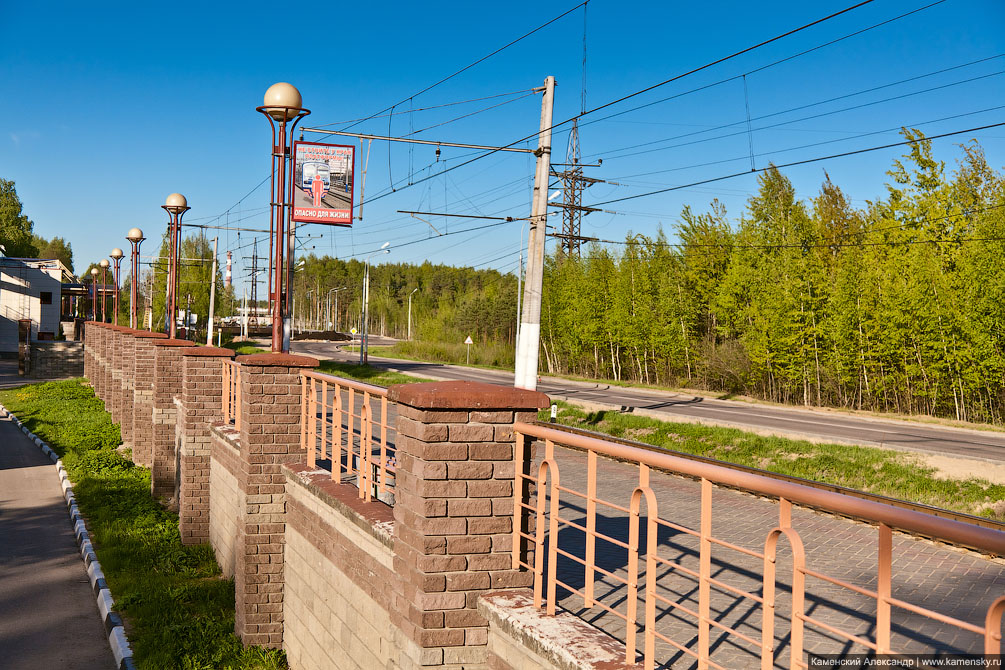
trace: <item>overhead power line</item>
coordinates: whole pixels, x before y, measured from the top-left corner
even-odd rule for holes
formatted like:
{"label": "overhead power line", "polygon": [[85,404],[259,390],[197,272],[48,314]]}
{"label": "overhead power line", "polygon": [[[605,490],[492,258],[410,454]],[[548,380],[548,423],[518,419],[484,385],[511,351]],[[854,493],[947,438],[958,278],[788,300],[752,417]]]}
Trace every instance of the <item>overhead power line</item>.
{"label": "overhead power line", "polygon": [[593,207],[645,197],[738,177],[766,171],[772,169],[778,169],[860,154],[885,149],[912,144],[916,144],[923,141],[937,139],[1004,126],[1005,122],[1001,122],[977,127],[934,135],[916,140],[909,140],[824,156],[763,167],[697,181],[688,184],[678,185],[644,193],[631,195],[590,204]]}
{"label": "overhead power line", "polygon": [[[856,4],[790,30],[758,43],[664,80],[591,109],[563,121],[553,124],[550,129],[558,128],[576,119],[589,115],[645,93],[679,80],[740,56],[852,11],[873,2],[875,0],[863,0]],[[514,146],[538,136],[540,130],[509,143],[439,172],[410,182],[405,188],[419,184],[492,155],[503,149]],[[402,189],[392,189],[375,195],[367,201],[371,203],[394,193]]]}
{"label": "overhead power line", "polygon": [[432,84],[413,94],[400,100],[396,103],[349,125],[344,130],[376,117],[386,112],[391,111],[396,107],[435,88],[496,55],[570,14],[579,8],[587,4],[590,0],[584,0],[564,12],[515,39]]}

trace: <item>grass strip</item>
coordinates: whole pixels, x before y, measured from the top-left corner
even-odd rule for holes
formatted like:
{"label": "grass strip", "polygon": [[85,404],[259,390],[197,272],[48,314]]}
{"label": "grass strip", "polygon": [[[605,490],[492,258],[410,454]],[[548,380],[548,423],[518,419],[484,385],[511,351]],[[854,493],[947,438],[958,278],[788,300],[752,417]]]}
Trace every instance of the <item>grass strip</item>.
{"label": "grass strip", "polygon": [[224,348],[228,348],[234,350],[236,355],[244,355],[262,353],[269,353],[266,349],[259,347],[257,343],[253,341],[245,341],[239,340],[237,341],[224,341],[221,346]]}
{"label": "grass strip", "polygon": [[177,515],[162,508],[150,495],[150,471],[137,466],[116,449],[121,442],[120,431],[91,389],[78,379],[25,386],[0,392],[0,402],[59,454],[73,484],[78,505],[87,523],[100,562],[119,611],[122,615],[138,667],[151,670],[279,670],[287,667],[283,651],[243,646],[234,633],[234,582],[222,577],[210,545],[184,546],[180,540]]}
{"label": "grass strip", "polygon": [[433,381],[428,379],[411,376],[377,367],[339,362],[331,360],[323,360],[318,369],[321,372],[385,387],[394,384],[404,384]]}
{"label": "grass strip", "polygon": [[[937,477],[935,470],[922,464],[911,454],[871,447],[822,443],[759,435],[737,429],[689,423],[670,422],[613,411],[586,411],[559,400],[558,424],[583,428],[668,449],[845,487],[876,494],[994,519],[1005,520],[1005,486],[974,477],[963,480]],[[544,410],[538,415],[541,421],[549,420],[550,410]]]}

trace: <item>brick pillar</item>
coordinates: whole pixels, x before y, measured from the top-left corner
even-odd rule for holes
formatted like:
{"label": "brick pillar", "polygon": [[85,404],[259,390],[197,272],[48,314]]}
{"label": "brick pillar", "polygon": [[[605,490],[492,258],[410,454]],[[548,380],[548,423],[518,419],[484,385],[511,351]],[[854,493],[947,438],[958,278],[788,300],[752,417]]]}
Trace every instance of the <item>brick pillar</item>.
{"label": "brick pillar", "polygon": [[179,478],[179,528],[183,544],[199,544],[209,541],[209,516],[211,425],[222,421],[222,362],[234,358],[233,350],[210,347],[181,348],[183,367],[181,405],[178,417],[180,474]]}
{"label": "brick pillar", "polygon": [[99,322],[92,322],[93,326],[94,344],[94,364],[92,382],[95,393],[99,399],[104,400],[103,389],[104,362],[105,330],[103,324]]}
{"label": "brick pillar", "polygon": [[95,338],[93,322],[87,321],[84,324],[84,376],[93,384],[93,369]]}
{"label": "brick pillar", "polygon": [[152,463],[153,441],[153,389],[155,362],[153,341],[167,339],[167,334],[144,331],[138,331],[134,345],[135,350],[133,359],[134,399],[132,438],[132,454],[133,462],[144,467],[150,467]]}
{"label": "brick pillar", "polygon": [[122,368],[122,348],[124,339],[121,326],[108,325],[110,346],[109,351],[109,382],[107,406],[113,422],[122,424],[122,387],[123,383]]}
{"label": "brick pillar", "polygon": [[511,569],[511,552],[514,421],[535,420],[537,409],[549,406],[548,398],[542,393],[475,382],[441,382],[391,386],[388,397],[397,402],[397,463],[394,514],[394,569],[400,580],[395,592],[392,619],[404,635],[399,666],[404,669],[423,666],[471,667],[485,662],[487,623],[477,609],[477,596],[491,589],[530,586],[531,574]]}
{"label": "brick pillar", "polygon": [[182,359],[180,349],[195,346],[192,341],[175,339],[158,339],[152,341],[154,350],[153,383],[153,401],[152,416],[153,432],[151,460],[151,494],[156,498],[168,499],[172,507],[177,504],[176,494],[177,452],[176,435],[177,411],[175,397],[181,393],[182,379]]}
{"label": "brick pillar", "polygon": [[122,379],[120,405],[120,431],[124,446],[133,448],[133,443],[134,386],[135,370],[135,351],[136,333],[134,329],[124,328],[121,343],[121,375]]}
{"label": "brick pillar", "polygon": [[236,608],[235,631],[244,643],[278,648],[283,645],[283,571],[285,516],[285,477],[280,470],[283,464],[306,462],[306,455],[300,446],[301,389],[299,370],[318,366],[317,359],[286,354],[256,354],[236,357],[240,364],[241,404],[240,459],[238,481],[244,500],[243,510],[238,523],[235,569]]}

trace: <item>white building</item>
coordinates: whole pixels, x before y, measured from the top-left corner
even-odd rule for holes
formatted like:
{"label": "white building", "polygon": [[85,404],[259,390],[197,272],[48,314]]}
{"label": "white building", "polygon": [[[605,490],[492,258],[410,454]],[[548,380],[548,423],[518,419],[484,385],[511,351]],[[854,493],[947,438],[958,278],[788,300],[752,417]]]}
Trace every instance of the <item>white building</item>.
{"label": "white building", "polygon": [[31,320],[30,340],[54,340],[60,329],[63,298],[62,285],[76,281],[72,274],[58,259],[32,259],[0,257],[0,353],[16,353],[18,349],[18,325],[20,320]]}

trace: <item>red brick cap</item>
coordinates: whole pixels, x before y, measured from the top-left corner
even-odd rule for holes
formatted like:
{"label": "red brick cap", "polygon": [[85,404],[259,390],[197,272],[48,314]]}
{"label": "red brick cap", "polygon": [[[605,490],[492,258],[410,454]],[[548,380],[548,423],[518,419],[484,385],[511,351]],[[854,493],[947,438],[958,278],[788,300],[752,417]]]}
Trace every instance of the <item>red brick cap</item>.
{"label": "red brick cap", "polygon": [[138,338],[166,339],[168,338],[168,335],[164,333],[150,331],[136,330],[134,334]]}
{"label": "red brick cap", "polygon": [[236,360],[242,364],[269,367],[298,367],[311,368],[319,366],[319,361],[314,358],[304,356],[280,353],[261,353],[237,356]]}
{"label": "red brick cap", "polygon": [[120,326],[113,324],[106,324],[105,328],[106,327],[111,330],[119,332],[127,332],[131,330],[129,327],[124,326]]}
{"label": "red brick cap", "polygon": [[153,346],[185,347],[192,347],[197,346],[197,344],[188,340],[176,339],[172,339],[168,338],[152,342]]}
{"label": "red brick cap", "polygon": [[480,382],[462,381],[439,382],[393,385],[388,388],[388,398],[393,401],[420,409],[536,409],[548,407],[550,403],[548,396],[541,392]]}
{"label": "red brick cap", "polygon": [[226,357],[231,358],[235,355],[234,351],[230,349],[205,346],[197,346],[185,350],[181,352],[183,356],[219,357]]}

